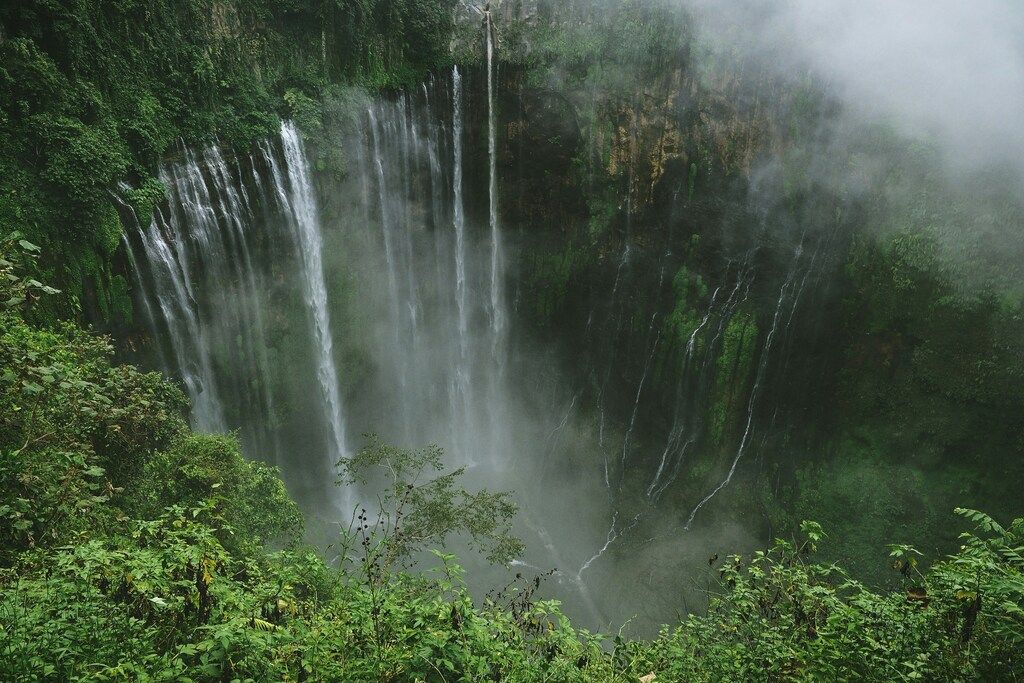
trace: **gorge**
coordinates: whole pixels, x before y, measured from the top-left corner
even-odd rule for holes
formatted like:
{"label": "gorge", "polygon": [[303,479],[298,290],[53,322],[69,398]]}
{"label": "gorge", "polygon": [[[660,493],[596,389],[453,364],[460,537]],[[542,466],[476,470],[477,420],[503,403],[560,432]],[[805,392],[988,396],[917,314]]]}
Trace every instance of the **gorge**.
{"label": "gorge", "polygon": [[[3,235],[11,305],[3,330],[12,386],[3,452],[53,463],[52,434],[107,413],[148,386],[123,413],[153,426],[88,427],[55,451],[87,453],[71,471],[109,513],[96,527],[204,519],[225,555],[183,560],[181,618],[213,629],[212,612],[246,600],[213,596],[204,575],[242,584],[258,574],[268,596],[237,623],[273,641],[324,605],[361,616],[330,643],[370,643],[366,669],[346,669],[336,652],[303,671],[317,680],[642,680],[716,680],[888,679],[889,668],[935,680],[1007,680],[1020,671],[1019,527],[1024,415],[1024,206],[1020,160],[940,114],[922,114],[895,95],[864,103],[861,79],[818,43],[791,48],[792,34],[846,4],[726,7],[701,0],[284,3],[129,0],[122,11],[100,1],[58,10],[38,1],[2,12]],[[381,617],[418,606],[424,594],[451,634],[495,604],[522,646],[563,632],[544,601],[556,598],[573,628],[620,635],[591,643],[575,629],[547,679],[443,662],[437,653],[385,664],[408,621]],[[111,377],[132,365],[144,371],[95,407],[76,393],[112,380],[39,379],[38,369],[66,363],[55,340],[68,325],[86,326],[111,338]],[[829,655],[811,654],[860,603],[843,592],[852,586],[880,600],[849,623],[892,608],[939,647],[879,636],[887,651],[829,667],[860,649],[838,643]],[[42,465],[9,465],[1,571],[16,575],[32,548],[48,553],[49,512],[23,528]],[[733,666],[704,652],[724,603],[736,632],[768,621],[801,644],[772,659],[768,634]],[[96,581],[97,596],[130,594],[139,569]],[[291,579],[263,567],[263,552],[305,553],[317,560],[287,561]],[[151,625],[161,602],[142,592],[134,618]],[[1013,148],[1016,125],[992,115],[983,120]],[[38,420],[35,408],[51,390],[73,392]],[[970,524],[950,524],[952,510],[999,540],[960,536]],[[87,548],[86,530],[74,529],[56,549]],[[84,47],[108,38],[117,50],[109,60]],[[154,645],[153,661],[195,662]],[[30,332],[38,324],[40,350],[17,351]],[[973,636],[997,654],[964,653]],[[978,158],[957,159],[961,141],[970,141]],[[837,602],[811,604],[825,584]],[[977,587],[952,570],[970,565]],[[226,653],[216,676],[235,672]],[[44,282],[65,292],[43,297]],[[826,564],[807,564],[812,547]]]}

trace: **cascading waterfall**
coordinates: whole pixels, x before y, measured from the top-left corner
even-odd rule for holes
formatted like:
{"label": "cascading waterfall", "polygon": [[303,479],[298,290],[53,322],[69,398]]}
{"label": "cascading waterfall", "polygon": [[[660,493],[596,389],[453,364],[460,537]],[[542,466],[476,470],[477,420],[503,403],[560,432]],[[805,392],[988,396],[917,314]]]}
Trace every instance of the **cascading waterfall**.
{"label": "cascading waterfall", "polygon": [[[321,220],[302,143],[293,124],[284,123],[278,144],[259,143],[250,157],[231,158],[215,145],[198,152],[182,147],[178,159],[164,165],[159,175],[168,189],[168,201],[155,209],[153,221],[125,235],[144,324],[156,341],[154,352],[167,372],[180,378],[193,403],[193,423],[207,432],[239,428],[250,455],[275,460],[281,443],[303,433],[294,411],[300,381],[308,371],[319,390],[319,421],[326,444],[306,447],[322,454],[318,472],[326,471],[348,448],[327,284],[334,261],[326,265]],[[469,463],[504,444],[492,414],[504,391],[497,377],[504,358],[501,243],[497,215],[494,129],[489,130],[488,211],[484,222],[473,222],[467,212],[465,164],[465,93],[460,71],[455,67],[449,86],[434,78],[420,89],[370,106],[358,157],[361,217],[377,224],[390,313],[385,342],[377,348],[380,373],[393,377],[392,389],[381,389],[403,423],[386,435],[412,444],[437,440]],[[294,330],[295,316],[304,317],[308,332],[299,348],[282,348],[283,328]],[[294,379],[281,372],[282,356],[291,358]],[[124,202],[123,213],[130,222],[131,207]]]}
{"label": "cascading waterfall", "polygon": [[[395,349],[412,348],[402,330],[408,330],[409,336],[414,333],[407,316],[411,308],[406,299],[400,294],[399,269],[395,231],[392,223],[394,219],[392,205],[388,198],[394,193],[388,186],[385,172],[381,138],[387,133],[389,140],[394,131],[388,130],[382,131],[372,107],[368,112],[370,134],[372,142],[371,157],[377,185],[380,230],[384,247],[389,292],[392,306],[392,340]],[[399,353],[397,363],[401,396],[407,396],[409,391],[408,377],[410,362],[409,355]],[[410,435],[409,415],[405,409],[408,404],[403,401],[402,427],[406,440]]]}
{"label": "cascading waterfall", "polygon": [[[670,430],[654,477],[645,492],[655,503],[676,480],[680,474],[685,457],[704,435],[705,415],[709,408],[707,401],[713,377],[714,361],[720,349],[720,342],[728,325],[737,309],[747,300],[752,282],[753,274],[748,262],[744,262],[737,271],[736,281],[719,309],[718,303],[721,285],[712,294],[706,314],[691,334],[687,342],[675,395],[673,424]],[[709,329],[714,331],[705,341],[701,359],[697,363],[696,346],[702,332]],[[674,462],[670,470],[665,467],[670,462]],[[708,324],[712,318],[716,318],[716,322]]]}
{"label": "cascading waterfall", "polygon": [[[788,276],[781,286],[770,329],[764,340],[753,384],[748,399],[744,429],[740,442],[725,478],[693,508],[683,528],[688,531],[697,514],[704,506],[730,483],[740,462],[749,446],[753,432],[755,412],[763,385],[764,376],[769,363],[788,291],[792,289],[802,254],[802,239],[797,249]],[[794,311],[800,300],[795,296],[791,306]]]}
{"label": "cascading waterfall", "polygon": [[489,377],[488,396],[489,445],[492,455],[492,466],[503,466],[509,464],[502,460],[495,460],[494,455],[503,445],[507,447],[509,440],[509,427],[507,415],[505,376],[507,361],[507,315],[504,289],[505,261],[503,238],[499,216],[499,195],[497,165],[497,117],[495,99],[496,64],[494,58],[494,26],[490,10],[485,12],[485,36],[486,48],[488,183],[488,218],[490,237],[490,339],[492,372]]}
{"label": "cascading waterfall", "polygon": [[462,81],[458,67],[454,65],[452,74],[453,88],[453,169],[454,175],[452,184],[453,210],[453,223],[455,238],[455,299],[457,307],[458,354],[454,375],[454,404],[458,406],[458,413],[453,413],[453,417],[458,416],[464,422],[468,419],[469,407],[472,403],[470,394],[471,372],[469,361],[468,317],[466,266],[466,239],[465,208],[463,196],[463,129],[464,107]]}
{"label": "cascading waterfall", "polygon": [[[264,341],[267,337],[262,305],[256,294],[259,290],[249,244],[249,238],[245,233],[247,218],[251,216],[250,204],[243,184],[237,184],[239,192],[235,191],[236,184],[219,149],[215,146],[208,149],[208,160],[218,186],[222,191],[219,195],[221,211],[233,229],[228,234],[234,239],[236,250],[242,254],[241,275],[245,289],[252,294],[249,301],[248,315],[244,321],[239,321],[240,325],[251,326],[251,333],[242,337],[246,351],[260,375],[265,378],[269,372],[269,364]],[[258,382],[266,415],[274,415],[273,397],[266,382]],[[276,432],[271,435],[265,425],[262,430],[266,447],[268,437],[273,443],[272,453],[276,456],[279,447]]]}
{"label": "cascading waterfall", "polygon": [[495,359],[500,369],[504,361],[500,347],[502,342],[505,328],[505,316],[502,284],[504,261],[502,238],[499,222],[498,201],[496,122],[494,83],[495,73],[493,36],[494,30],[490,10],[485,15],[487,70],[488,136],[489,208],[489,221],[491,244],[490,302],[493,333],[492,343],[494,347]]}
{"label": "cascading waterfall", "polygon": [[[200,309],[196,298],[194,281],[198,278],[197,267],[190,258],[190,251],[223,255],[224,244],[219,224],[211,206],[209,189],[194,155],[187,154],[184,164],[161,168],[159,176],[169,193],[168,208],[156,208],[152,221],[137,234],[142,253],[140,258],[132,251],[132,260],[146,262],[151,285],[142,282],[143,270],[135,269],[141,291],[157,298],[155,307],[147,301],[145,308],[160,311],[162,325],[154,330],[154,337],[167,339],[177,364],[177,370],[191,400],[194,425],[201,430],[216,431],[225,429],[225,420],[211,358],[211,345],[206,327],[200,323]],[[233,306],[223,312],[231,314],[224,321],[237,324],[239,307]],[[226,278],[224,259],[218,258],[215,270]],[[219,300],[212,303],[219,309],[224,302]]]}
{"label": "cascading waterfall", "polygon": [[[290,459],[303,450],[320,461],[307,475],[309,480],[321,483],[347,449],[342,398],[332,336],[320,222],[307,162],[298,133],[292,123],[282,124],[279,144],[283,164],[269,142],[258,145],[255,156],[228,159],[216,144],[198,152],[181,145],[179,159],[162,165],[158,175],[167,189],[167,201],[155,209],[148,225],[139,225],[133,209],[122,212],[135,229],[127,231],[125,240],[145,324],[155,342],[155,352],[166,372],[179,377],[192,403],[192,421],[197,429],[214,432],[239,429],[248,454],[275,462],[281,456],[282,428],[310,443],[314,428],[306,415],[294,417],[289,427],[279,405],[298,402],[293,395],[280,402],[276,392],[291,374],[296,384],[306,376],[306,358],[310,358],[319,398],[325,444],[289,448]],[[301,317],[310,330],[301,343],[275,340],[293,327],[282,308]],[[295,273],[302,305],[274,305],[273,298],[291,299],[291,288],[280,285],[282,266]],[[289,352],[297,366],[277,367]]]}
{"label": "cascading waterfall", "polygon": [[[281,138],[292,191],[290,206],[294,220],[295,233],[303,266],[303,280],[307,303],[312,314],[317,354],[317,377],[323,397],[332,441],[331,465],[346,454],[345,434],[338,375],[333,354],[333,341],[327,304],[327,294],[323,262],[323,247],[318,214],[306,160],[297,131],[291,122],[283,122],[281,129]],[[276,167],[271,156],[270,161],[277,175]]]}
{"label": "cascading waterfall", "polygon": [[[665,489],[659,485],[669,457],[673,451],[678,450],[679,458],[683,455],[688,445],[693,442],[692,436],[680,445],[685,427],[680,423],[681,407],[680,397],[677,393],[677,399],[675,409],[675,419],[655,474],[645,492],[648,497],[657,497],[656,491],[659,493]],[[686,377],[693,361],[697,337],[708,323],[715,309],[715,304],[722,287],[718,285],[712,294],[708,309],[701,321],[691,334],[687,342],[682,367],[682,376]]]}
{"label": "cascading waterfall", "polygon": [[[651,350],[644,365],[640,380],[637,386],[636,396],[624,437],[621,451],[620,468],[620,478],[624,475],[629,452],[630,440],[635,427],[640,405],[640,401],[645,384],[660,341],[662,330],[659,328],[651,346]],[[649,336],[654,332],[657,312],[651,318],[648,332]]]}
{"label": "cascading waterfall", "polygon": [[[141,307],[144,317],[143,323],[149,330],[156,330],[157,317],[150,302],[150,295],[145,289],[145,283],[142,278],[140,264],[128,236],[128,232],[122,232],[121,241],[124,251],[127,255],[131,272],[136,279],[136,283],[140,290],[140,297]],[[111,193],[127,220],[128,225],[138,229],[141,224],[135,208],[127,202],[116,191]],[[166,374],[171,374],[171,367],[161,344],[156,344],[157,359],[160,370]],[[129,185],[123,182],[118,185],[121,192],[132,190]]]}
{"label": "cascading waterfall", "polygon": [[[674,403],[674,418],[653,475],[645,485],[644,493],[652,506],[639,511],[625,527],[619,525],[620,510],[636,506],[634,502],[623,499],[623,480],[642,395],[654,353],[664,330],[660,328],[654,334],[657,311],[652,315],[647,334],[654,342],[642,366],[621,444],[618,484],[611,480],[607,455],[604,464],[604,481],[609,490],[612,522],[600,546],[581,566],[577,576],[589,569],[644,518],[655,511],[657,502],[679,476],[686,454],[702,442],[710,391],[714,384],[723,335],[735,315],[748,299],[754,280],[752,252],[741,258],[736,268],[730,260],[725,270],[726,278],[733,272],[735,280],[729,287],[727,296],[722,296],[724,285],[719,285],[711,293],[706,310],[691,332],[682,348],[679,376]],[[723,479],[694,505],[682,528],[688,530],[700,510],[732,481],[740,462],[751,446],[757,409],[764,389],[766,371],[775,351],[779,337],[787,334],[806,284],[814,273],[816,257],[804,265],[802,238],[779,292],[769,328],[760,343],[759,357],[748,392],[742,435]],[[612,286],[611,317],[615,315],[615,296],[623,284],[623,257],[618,264]],[[603,435],[603,410],[600,405],[600,397],[606,390],[610,369],[605,368],[605,378],[599,393],[599,434]],[[588,317],[587,332],[588,338],[594,317],[593,311]],[[615,357],[614,337],[611,358]]]}
{"label": "cascading waterfall", "polygon": [[613,514],[611,525],[606,535],[604,543],[597,552],[587,559],[576,572],[576,579],[582,586],[582,575],[586,571],[598,560],[602,557],[617,540],[635,528],[643,517],[643,513],[637,513],[627,526],[620,528],[618,525],[618,511]]}
{"label": "cascading waterfall", "polygon": [[[398,417],[387,418],[373,428],[412,445],[436,441],[464,464],[479,463],[481,453],[489,454],[491,465],[502,462],[498,452],[508,447],[500,414],[505,398],[503,370],[506,354],[500,231],[497,218],[495,164],[491,153],[487,223],[470,218],[466,193],[474,182],[466,176],[465,166],[472,153],[465,146],[466,95],[461,71],[454,67],[449,85],[431,79],[421,87],[369,106],[362,138],[360,186],[369,188],[360,213],[371,217],[378,250],[372,258],[382,258],[379,287],[390,324],[381,328],[373,352],[383,385],[380,389]],[[447,168],[442,168],[441,158],[451,160]],[[441,105],[447,97],[451,107]],[[439,113],[450,112],[450,120]]]}

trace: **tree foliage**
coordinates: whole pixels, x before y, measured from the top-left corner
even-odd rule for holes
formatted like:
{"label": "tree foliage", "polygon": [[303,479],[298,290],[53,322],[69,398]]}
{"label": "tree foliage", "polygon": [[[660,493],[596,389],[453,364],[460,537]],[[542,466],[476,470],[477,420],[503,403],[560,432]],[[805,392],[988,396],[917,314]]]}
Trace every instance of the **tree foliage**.
{"label": "tree foliage", "polygon": [[327,0],[283,3],[264,0],[140,0],[55,2],[30,0],[0,7],[0,236],[19,230],[45,249],[44,271],[74,296],[63,301],[70,306],[84,296],[98,318],[126,317],[130,307],[114,267],[123,229],[112,193],[123,180],[139,187],[152,182],[158,160],[174,153],[178,141],[218,139],[243,148],[273,131],[279,114],[303,114],[315,123],[317,110],[296,112],[297,102],[317,102],[330,84],[351,83],[377,88],[413,81],[445,59],[443,49],[452,21],[452,0]]}

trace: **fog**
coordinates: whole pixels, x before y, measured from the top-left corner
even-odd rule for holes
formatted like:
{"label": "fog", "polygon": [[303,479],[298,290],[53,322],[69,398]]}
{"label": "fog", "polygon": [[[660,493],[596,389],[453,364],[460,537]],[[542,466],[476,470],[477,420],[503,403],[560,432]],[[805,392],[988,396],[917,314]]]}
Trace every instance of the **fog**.
{"label": "fog", "polygon": [[830,93],[840,98],[850,114],[882,121],[917,139],[940,142],[950,166],[971,171],[989,162],[1008,163],[1024,171],[1024,5],[1012,0],[979,0],[966,3],[958,0],[742,0],[735,2],[688,0],[707,37],[718,46],[747,53],[780,74],[795,79],[808,72],[821,80]]}

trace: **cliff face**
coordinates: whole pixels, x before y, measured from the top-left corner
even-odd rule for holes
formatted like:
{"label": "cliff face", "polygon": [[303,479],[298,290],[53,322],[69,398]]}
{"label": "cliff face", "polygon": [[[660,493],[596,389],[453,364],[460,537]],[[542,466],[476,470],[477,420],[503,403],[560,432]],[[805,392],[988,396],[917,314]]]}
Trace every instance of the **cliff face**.
{"label": "cliff face", "polygon": [[[568,381],[563,404],[595,425],[593,453],[607,449],[630,466],[623,488],[650,502],[679,458],[686,463],[659,504],[660,514],[686,522],[710,493],[713,509],[778,527],[792,514],[830,519],[857,547],[857,571],[881,578],[869,541],[832,508],[833,500],[862,501],[869,488],[887,502],[859,507],[890,532],[954,542],[929,521],[957,502],[933,467],[959,468],[964,447],[993,468],[1017,470],[1013,427],[993,427],[993,406],[1019,406],[1024,395],[982,369],[993,358],[1010,377],[1019,373],[997,338],[1018,349],[1018,284],[998,273],[1008,254],[1022,254],[1020,240],[990,224],[991,215],[1016,225],[1024,214],[1009,179],[995,169],[967,180],[945,173],[940,156],[880,125],[851,120],[820,82],[781,78],[777,72],[696,35],[686,16],[658,3],[536,3],[521,13],[502,2],[508,18],[498,25],[501,206],[518,251],[513,274],[518,320],[533,340],[557,349]],[[964,471],[977,506],[1001,494]],[[943,364],[963,370],[975,389],[935,372]],[[981,446],[971,435],[993,433],[1000,447]]]}
{"label": "cliff face", "polygon": [[[777,87],[775,100],[764,97],[773,82],[736,64],[704,61],[684,15],[639,4],[623,6],[587,21],[570,9],[547,15],[545,21],[498,26],[505,39],[501,70],[503,131],[503,207],[524,240],[521,268],[522,306],[534,328],[570,335],[565,348],[606,359],[631,348],[604,394],[634,397],[649,355],[657,357],[644,389],[651,394],[639,414],[656,415],[656,403],[672,407],[684,370],[676,366],[699,322],[735,288],[736,264],[748,258],[757,275],[737,309],[759,329],[747,335],[748,355],[760,358],[784,286],[787,299],[793,286],[794,253],[822,253],[814,268],[835,268],[840,242],[824,247],[837,225],[827,214],[838,199],[822,195],[815,205],[786,211],[787,190],[772,166],[785,151],[799,145],[784,127],[788,93]],[[752,363],[722,359],[706,361],[724,374],[710,385],[732,386],[723,447],[742,436],[745,407],[755,380]],[[711,340],[693,339],[697,351],[710,353]],[[592,339],[573,336],[572,329],[587,330]],[[811,336],[798,343],[806,347],[819,343]],[[784,304],[803,314],[797,301]],[[610,328],[595,326],[604,315]],[[620,408],[627,419],[633,404]],[[664,337],[652,348],[660,330]],[[711,302],[718,289],[722,299]]]}
{"label": "cliff face", "polygon": [[337,83],[358,83],[373,88],[417,81],[430,69],[447,60],[453,1],[415,0],[398,5],[390,2],[284,3],[249,0],[148,1],[120,3],[86,2],[66,6],[43,2],[18,2],[0,9],[0,149],[0,225],[4,231],[18,230],[43,246],[50,280],[70,290],[99,319],[130,315],[125,282],[111,266],[120,248],[121,225],[111,193],[122,180],[137,188],[131,200],[144,215],[162,192],[152,176],[159,160],[178,153],[179,141],[219,139],[242,148],[276,130],[277,115],[308,116],[323,92]]}

